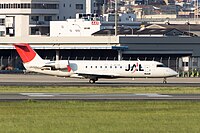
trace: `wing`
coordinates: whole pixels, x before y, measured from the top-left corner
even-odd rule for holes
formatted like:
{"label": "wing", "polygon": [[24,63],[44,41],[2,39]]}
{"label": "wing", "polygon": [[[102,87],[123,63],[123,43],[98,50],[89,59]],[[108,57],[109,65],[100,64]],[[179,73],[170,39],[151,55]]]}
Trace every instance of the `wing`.
{"label": "wing", "polygon": [[115,78],[119,77],[119,74],[111,73],[105,73],[107,74],[99,73],[89,73],[85,72],[87,73],[75,73],[78,74],[80,76],[87,78]]}

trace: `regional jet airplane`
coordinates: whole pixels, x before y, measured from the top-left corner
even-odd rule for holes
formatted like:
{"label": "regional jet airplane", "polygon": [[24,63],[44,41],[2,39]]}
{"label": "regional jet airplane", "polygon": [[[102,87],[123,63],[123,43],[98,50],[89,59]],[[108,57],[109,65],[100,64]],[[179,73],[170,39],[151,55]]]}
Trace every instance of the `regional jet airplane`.
{"label": "regional jet airplane", "polygon": [[166,78],[171,77],[177,76],[177,72],[165,66],[161,63],[156,61],[112,61],[103,60],[105,61],[99,60],[88,60],[90,61],[84,60],[81,61],[77,60],[60,60],[56,61],[44,60],[29,46],[29,44],[20,43],[18,44],[14,44],[15,47],[23,62],[24,67],[29,71],[34,72],[51,75],[59,76],[63,77],[82,78],[88,78],[90,83],[95,83],[98,79],[103,78],[163,78],[163,83],[167,83]]}

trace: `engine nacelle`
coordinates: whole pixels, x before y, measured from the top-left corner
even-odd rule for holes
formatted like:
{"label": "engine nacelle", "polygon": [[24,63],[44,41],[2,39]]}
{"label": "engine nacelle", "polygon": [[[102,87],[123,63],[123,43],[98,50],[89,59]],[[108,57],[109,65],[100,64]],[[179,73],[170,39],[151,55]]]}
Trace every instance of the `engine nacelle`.
{"label": "engine nacelle", "polygon": [[62,69],[67,69],[68,63],[69,62],[63,61],[52,61],[54,62],[49,62],[45,64],[45,67],[51,67],[52,70],[57,69],[55,70]]}
{"label": "engine nacelle", "polygon": [[56,63],[54,67],[56,68],[54,69],[67,69],[67,67],[68,63],[58,63],[57,64]]}

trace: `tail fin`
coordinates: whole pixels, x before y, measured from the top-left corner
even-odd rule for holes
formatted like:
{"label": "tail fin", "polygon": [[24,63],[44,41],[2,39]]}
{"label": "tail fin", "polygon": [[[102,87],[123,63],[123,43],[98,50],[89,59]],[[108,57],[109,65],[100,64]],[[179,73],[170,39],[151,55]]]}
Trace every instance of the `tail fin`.
{"label": "tail fin", "polygon": [[18,44],[14,44],[15,47],[17,51],[23,62],[25,68],[28,69],[30,67],[42,67],[44,64],[44,60],[28,45],[30,44],[20,43]]}

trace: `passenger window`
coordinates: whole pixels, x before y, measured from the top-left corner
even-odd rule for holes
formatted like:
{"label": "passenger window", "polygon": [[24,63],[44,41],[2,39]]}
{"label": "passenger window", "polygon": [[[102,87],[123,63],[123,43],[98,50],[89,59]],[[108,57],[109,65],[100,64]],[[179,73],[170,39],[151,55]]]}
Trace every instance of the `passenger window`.
{"label": "passenger window", "polygon": [[92,66],[91,67],[92,69]]}
{"label": "passenger window", "polygon": [[94,67],[97,68],[97,66]]}
{"label": "passenger window", "polygon": [[84,67],[87,68],[87,66]]}
{"label": "passenger window", "polygon": [[112,68],[112,66],[109,67]]}

